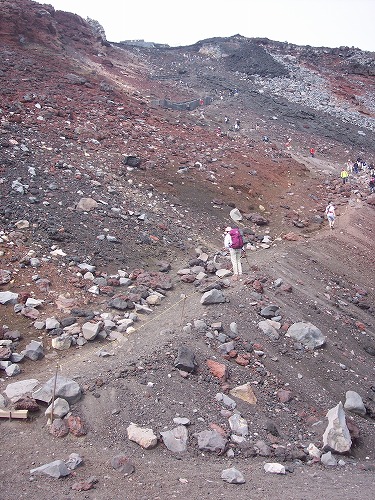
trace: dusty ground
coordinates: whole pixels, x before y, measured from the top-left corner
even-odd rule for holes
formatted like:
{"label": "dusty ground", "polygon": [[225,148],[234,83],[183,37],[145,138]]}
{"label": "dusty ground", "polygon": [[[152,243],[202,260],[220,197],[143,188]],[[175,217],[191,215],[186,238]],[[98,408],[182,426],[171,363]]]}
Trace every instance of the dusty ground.
{"label": "dusty ground", "polygon": [[[98,341],[64,351],[55,351],[45,331],[36,331],[31,320],[13,312],[12,306],[1,306],[1,324],[22,332],[19,351],[32,339],[43,339],[47,355],[42,361],[22,363],[20,376],[0,379],[0,391],[13,381],[29,378],[47,381],[58,371],[80,383],[85,395],[71,410],[85,420],[89,432],[83,437],[55,438],[49,434],[43,407],[27,421],[0,421],[1,499],[19,498],[162,499],[179,497],[261,499],[370,498],[375,464],[374,401],[374,358],[363,348],[375,346],[374,311],[375,295],[373,237],[374,233],[374,208],[368,204],[367,173],[351,177],[349,185],[342,186],[338,175],[343,162],[360,154],[373,161],[369,129],[366,141],[351,124],[339,125],[322,113],[306,120],[296,104],[251,91],[251,81],[240,79],[220,60],[215,64],[192,49],[156,51],[101,46],[83,24],[61,14],[51,22],[57,33],[39,25],[46,17],[34,17],[28,1],[7,2],[2,29],[6,36],[2,59],[1,172],[1,229],[8,239],[1,243],[1,268],[12,272],[12,282],[0,287],[45,300],[40,317],[68,315],[57,308],[58,296],[74,297],[79,308],[107,313],[109,296],[88,294],[89,283],[77,276],[77,262],[94,263],[98,276],[141,268],[155,272],[162,260],[172,265],[169,273],[174,285],[151,315],[142,316],[135,332],[116,341]],[[236,206],[245,216],[241,227],[253,233],[256,249],[247,251],[244,280],[224,288],[227,304],[202,307],[196,286],[182,282],[176,271],[189,265],[199,246],[212,257],[222,249],[222,231],[231,222],[229,211]],[[344,399],[347,389],[360,392],[368,410],[366,418],[346,415],[359,432],[345,466],[330,469],[288,458],[286,476],[265,475],[262,464],[287,459],[277,452],[284,448],[301,451],[311,442],[321,446],[326,411]],[[194,434],[216,423],[228,432],[228,423],[214,394],[251,381],[258,400],[252,407],[240,401],[237,408],[250,424],[251,440],[262,439],[274,447],[270,457],[253,457],[236,447],[234,458],[199,452]],[[309,353],[282,334],[278,341],[269,341],[258,328],[260,307],[272,303],[279,305],[284,326],[297,321],[311,321],[328,337],[325,348]],[[146,451],[128,440],[126,430],[130,422],[153,428],[156,433],[172,428],[176,415],[190,418],[188,451],[181,456],[173,456],[160,441],[155,449]],[[247,368],[219,355],[217,341],[194,329],[187,334],[182,327],[199,319],[221,323],[226,334],[232,321],[238,324],[237,348],[242,353],[250,342],[265,355],[251,354]],[[70,453],[78,452],[85,462],[70,477],[58,480],[30,476],[29,469],[56,459],[67,460]],[[181,102],[214,92],[216,100],[201,113],[163,110],[150,104],[151,98],[166,97]],[[196,353],[197,371],[184,379],[174,367],[175,356],[183,344]],[[341,87],[343,103],[348,103],[345,84],[354,92],[371,90],[372,80],[351,73]],[[227,365],[230,373],[226,389],[209,372],[205,360],[214,358]],[[127,477],[112,468],[110,459],[123,452],[135,466],[135,472]],[[222,470],[235,465],[245,476],[245,485],[228,485],[219,478]],[[322,217],[328,199],[334,200],[338,216],[335,230],[329,231]],[[71,489],[74,482],[92,476],[98,479],[93,490],[78,493]],[[240,113],[243,125],[240,135],[224,129],[223,115],[233,119]],[[91,197],[100,203],[91,213],[76,209],[80,197]],[[41,292],[32,279],[36,273],[52,282],[49,292]],[[275,396],[280,387],[291,389],[294,399],[283,405]],[[324,57],[325,75],[334,74],[340,57]],[[142,158],[142,168],[129,169],[124,161],[129,154]],[[11,184],[17,178],[30,187],[24,195],[12,191]],[[35,270],[24,257],[31,249],[43,264]],[[249,217],[256,212],[269,220],[266,226],[256,226]],[[254,299],[253,279],[263,283],[262,299]],[[72,84],[66,74],[83,74],[86,83]],[[277,439],[265,429],[270,420],[280,429]],[[68,254],[63,258],[51,258],[50,251],[56,246]],[[15,223],[25,218],[31,227],[15,232]],[[265,234],[271,237],[271,248],[261,249],[260,242]],[[317,150],[316,159],[307,156],[313,137]],[[97,237],[107,233],[118,238],[115,244]],[[27,5],[26,14],[14,17],[14,8]],[[239,98],[228,94],[237,83],[241,90]],[[272,286],[279,277],[290,291]],[[241,49],[236,64],[249,64]],[[96,354],[104,348],[113,355],[103,358]],[[240,42],[226,40],[225,51]],[[18,35],[27,33],[28,40],[22,45]],[[298,241],[286,241],[289,232],[297,236]],[[293,138],[290,149],[284,145],[290,134]],[[261,141],[265,133],[271,137],[271,144]],[[282,108],[278,121],[269,119]],[[48,57],[49,71],[42,70]]]}

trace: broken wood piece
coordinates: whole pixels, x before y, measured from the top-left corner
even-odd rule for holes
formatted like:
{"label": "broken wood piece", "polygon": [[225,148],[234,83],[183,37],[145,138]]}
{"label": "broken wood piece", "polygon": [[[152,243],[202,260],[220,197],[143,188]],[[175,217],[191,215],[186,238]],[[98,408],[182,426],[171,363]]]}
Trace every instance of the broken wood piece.
{"label": "broken wood piece", "polygon": [[0,409],[0,418],[19,419],[27,419],[28,417],[28,410],[8,410]]}

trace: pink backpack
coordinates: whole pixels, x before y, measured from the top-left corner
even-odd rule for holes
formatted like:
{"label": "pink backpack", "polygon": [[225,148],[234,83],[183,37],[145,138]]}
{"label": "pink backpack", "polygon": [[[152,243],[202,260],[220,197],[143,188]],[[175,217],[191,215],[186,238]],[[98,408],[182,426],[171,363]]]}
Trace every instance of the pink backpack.
{"label": "pink backpack", "polygon": [[242,236],[239,229],[237,228],[233,228],[229,233],[231,237],[232,243],[230,246],[234,249],[240,249],[242,248],[244,244]]}

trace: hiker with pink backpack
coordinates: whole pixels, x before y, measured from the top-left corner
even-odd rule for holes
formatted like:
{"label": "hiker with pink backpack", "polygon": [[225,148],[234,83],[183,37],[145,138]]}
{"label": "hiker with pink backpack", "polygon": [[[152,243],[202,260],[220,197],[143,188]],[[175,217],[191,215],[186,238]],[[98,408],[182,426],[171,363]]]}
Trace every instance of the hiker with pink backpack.
{"label": "hiker with pink backpack", "polygon": [[233,281],[237,281],[242,274],[241,253],[242,255],[244,243],[242,235],[239,229],[237,228],[226,227],[225,231],[224,242],[224,246],[226,250],[229,250],[232,265],[233,269]]}

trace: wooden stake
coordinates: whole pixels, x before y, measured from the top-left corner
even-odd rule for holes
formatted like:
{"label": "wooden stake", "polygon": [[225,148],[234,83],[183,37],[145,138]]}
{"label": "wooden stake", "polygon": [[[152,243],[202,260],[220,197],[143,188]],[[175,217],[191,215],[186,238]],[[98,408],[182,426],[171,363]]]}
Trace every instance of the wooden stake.
{"label": "wooden stake", "polygon": [[55,375],[54,384],[52,398],[52,402],[50,420],[52,425],[53,419],[54,407],[55,395],[56,391],[57,377],[59,367],[58,363],[56,366],[56,370]]}
{"label": "wooden stake", "polygon": [[8,418],[9,420],[14,419],[27,419],[28,417],[28,410],[10,410],[0,409],[0,418]]}
{"label": "wooden stake", "polygon": [[182,297],[183,299],[183,303],[181,317],[180,326],[184,325],[183,324],[184,311],[186,299],[187,297],[184,293]]}

